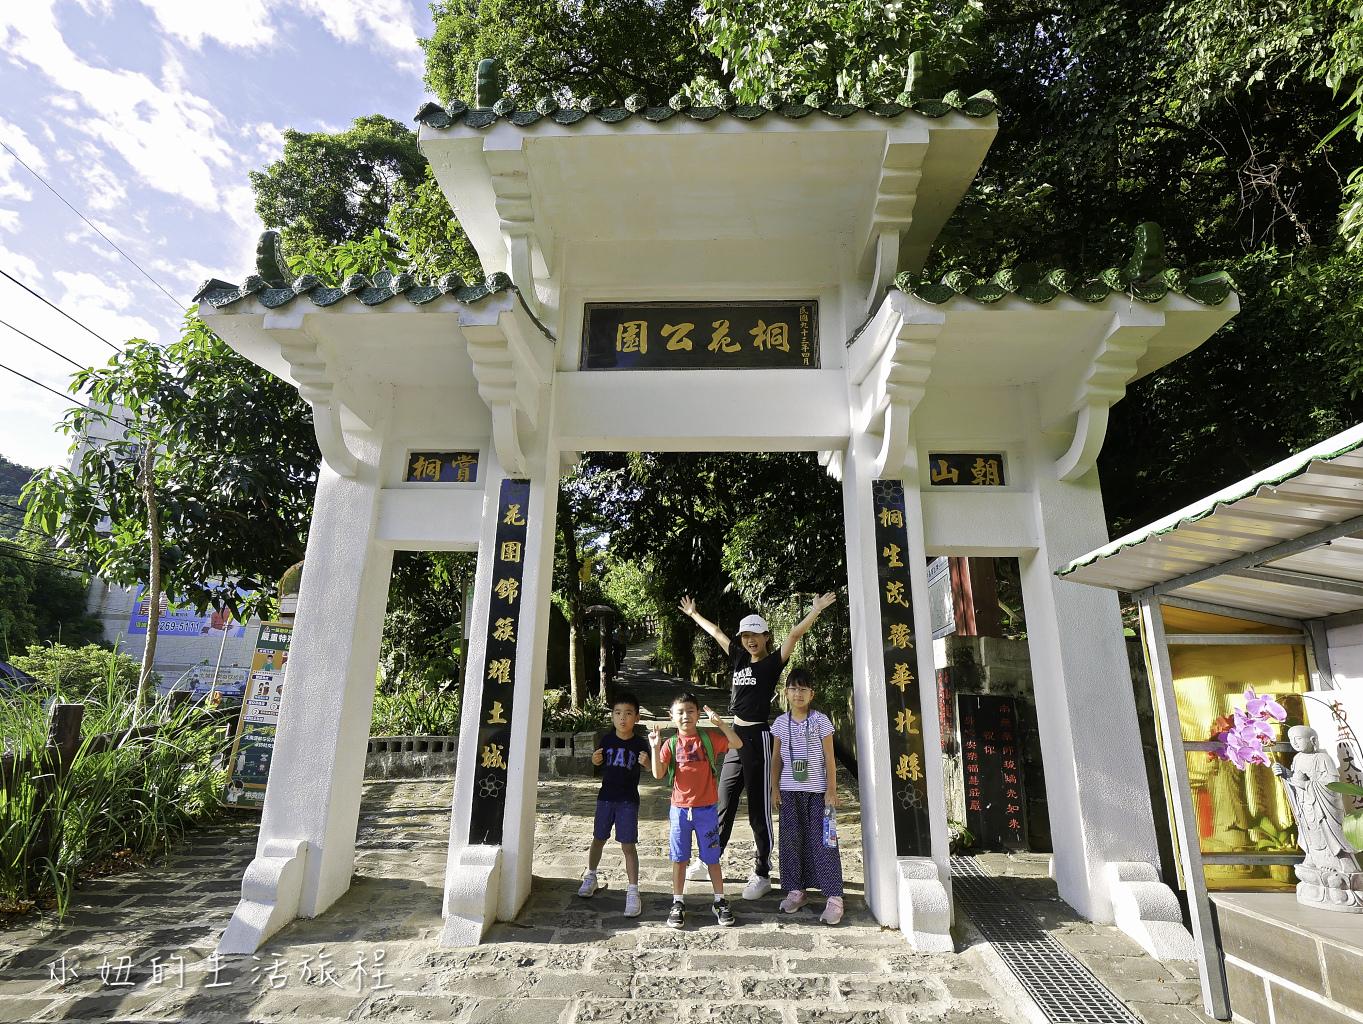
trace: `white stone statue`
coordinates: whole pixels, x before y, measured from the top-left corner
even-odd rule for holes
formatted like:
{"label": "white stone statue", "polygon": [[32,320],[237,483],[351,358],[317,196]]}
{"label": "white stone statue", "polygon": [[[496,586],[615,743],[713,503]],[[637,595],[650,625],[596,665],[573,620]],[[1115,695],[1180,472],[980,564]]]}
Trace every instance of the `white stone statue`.
{"label": "white stone statue", "polygon": [[1339,780],[1338,768],[1328,753],[1318,750],[1318,733],[1308,726],[1293,726],[1288,733],[1289,742],[1295,751],[1290,771],[1275,762],[1272,771],[1281,778],[1298,824],[1298,844],[1306,855],[1305,862],[1295,867],[1298,877],[1297,900],[1304,905],[1345,913],[1363,913],[1363,876],[1356,853],[1345,837],[1343,828],[1344,806],[1341,794],[1327,788],[1327,784]]}

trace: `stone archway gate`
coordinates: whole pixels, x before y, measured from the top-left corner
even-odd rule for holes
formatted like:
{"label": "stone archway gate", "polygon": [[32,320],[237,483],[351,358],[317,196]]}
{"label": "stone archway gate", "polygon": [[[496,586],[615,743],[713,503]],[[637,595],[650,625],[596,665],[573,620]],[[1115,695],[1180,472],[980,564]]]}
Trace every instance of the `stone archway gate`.
{"label": "stone archway gate", "polygon": [[623,107],[562,110],[550,99],[521,112],[505,97],[488,108],[427,105],[420,113],[422,148],[490,275],[484,285],[357,274],[335,289],[285,272],[266,233],[255,273],[239,286],[209,280],[199,294],[204,319],[238,352],[296,385],[313,410],[322,464],[290,665],[258,847],[220,950],[249,953],[294,916],[318,916],[349,887],[379,643],[394,549],[479,551],[444,904],[443,945],[476,944],[494,920],[512,918],[528,895],[558,476],[586,450],[815,451],[844,487],[867,900],[874,915],[920,950],[950,950],[951,899],[925,555],[1016,556],[1021,562],[1060,893],[1089,919],[1118,922],[1160,956],[1180,953],[1146,924],[1178,905],[1157,878],[1155,836],[1115,595],[1059,581],[1052,572],[1107,540],[1095,465],[1111,407],[1130,381],[1197,347],[1239,308],[1226,283],[1165,269],[1157,229],[1142,228],[1133,260],[1089,282],[1031,267],[917,283],[933,242],[973,178],[997,128],[992,97],[858,106],[825,103],[647,107],[635,96]]}

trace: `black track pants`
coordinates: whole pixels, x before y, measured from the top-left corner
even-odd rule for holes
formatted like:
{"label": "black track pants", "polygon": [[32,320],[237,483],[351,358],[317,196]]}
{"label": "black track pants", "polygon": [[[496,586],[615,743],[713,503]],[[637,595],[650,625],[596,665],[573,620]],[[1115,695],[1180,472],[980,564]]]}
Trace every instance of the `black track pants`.
{"label": "black track pants", "polygon": [[754,836],[756,851],[754,872],[760,876],[769,878],[773,837],[772,810],[769,794],[772,745],[769,725],[756,726],[733,725],[734,731],[743,740],[743,747],[727,752],[722,764],[718,784],[718,813],[720,821],[720,849],[727,848],[737,815],[739,799],[746,790],[749,820]]}

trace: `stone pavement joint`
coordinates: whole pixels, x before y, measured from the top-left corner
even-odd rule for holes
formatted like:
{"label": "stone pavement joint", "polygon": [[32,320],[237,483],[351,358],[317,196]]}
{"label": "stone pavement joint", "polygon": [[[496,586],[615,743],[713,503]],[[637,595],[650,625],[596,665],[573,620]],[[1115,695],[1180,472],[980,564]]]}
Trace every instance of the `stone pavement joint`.
{"label": "stone pavement joint", "polygon": [[[252,956],[214,956],[213,949],[230,915],[242,873],[254,852],[255,818],[233,817],[200,830],[187,844],[140,872],[97,880],[78,890],[67,921],[39,920],[0,936],[0,1021],[89,1020],[197,1024],[454,1021],[458,1024],[572,1022],[839,1024],[1022,1024],[1026,1019],[979,957],[979,940],[962,914],[957,954],[915,955],[897,931],[879,928],[864,904],[856,791],[844,786],[842,818],[847,914],[837,929],[817,923],[822,900],[793,917],[778,914],[779,889],[752,903],[735,898],[752,865],[752,835],[741,819],[724,862],[738,927],[719,928],[709,911],[708,884],[688,883],[688,925],[678,933],[663,924],[670,897],[665,786],[647,779],[642,787],[640,858],[645,915],[623,918],[624,872],[618,844],[609,844],[600,871],[610,887],[588,900],[575,896],[590,837],[597,782],[589,779],[544,778],[537,791],[537,836],[532,895],[515,921],[495,924],[482,946],[466,949],[437,948],[453,779],[375,780],[365,786],[352,888],[319,918],[292,922]],[[1196,974],[1171,974],[1113,928],[1089,925],[1055,899],[1043,860],[1000,856],[989,870],[1015,880],[1075,953],[1125,995],[1150,1024],[1194,1024]],[[100,979],[117,980],[121,956],[133,987],[114,989]],[[63,958],[78,972],[63,988],[55,977]],[[166,974],[152,984],[153,957]],[[183,957],[183,988],[180,984],[175,956]]]}

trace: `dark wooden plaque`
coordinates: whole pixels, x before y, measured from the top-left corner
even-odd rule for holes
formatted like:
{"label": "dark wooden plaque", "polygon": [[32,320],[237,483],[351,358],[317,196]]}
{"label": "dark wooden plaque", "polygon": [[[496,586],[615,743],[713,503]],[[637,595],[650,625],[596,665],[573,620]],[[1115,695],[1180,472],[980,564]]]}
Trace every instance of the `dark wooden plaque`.
{"label": "dark wooden plaque", "polygon": [[528,525],[527,512],[531,487],[528,480],[503,479],[498,502],[498,519],[493,553],[482,697],[468,843],[475,845],[498,845],[502,842],[515,689],[520,614],[523,602],[522,587]]}
{"label": "dark wooden plaque", "polygon": [[479,452],[411,452],[408,457],[405,482],[476,482],[478,477]]}
{"label": "dark wooden plaque", "polygon": [[966,824],[981,846],[1027,849],[1024,791],[1019,750],[1016,709],[1013,698],[962,694],[958,696],[966,796]]}
{"label": "dark wooden plaque", "polygon": [[817,368],[819,364],[818,331],[818,302],[806,301],[659,302],[655,303],[585,303],[580,365],[582,369],[658,369]]}
{"label": "dark wooden plaque", "polygon": [[1000,453],[938,454],[929,454],[928,464],[930,485],[935,487],[950,486],[1006,486],[1004,456]]}
{"label": "dark wooden plaque", "polygon": [[911,551],[907,532],[904,487],[899,480],[874,480],[873,488],[881,637],[885,670],[885,704],[889,725],[889,743],[897,856],[931,856],[931,838],[927,794],[920,685],[917,675],[916,641],[909,570],[912,558],[922,559],[922,552]]}

